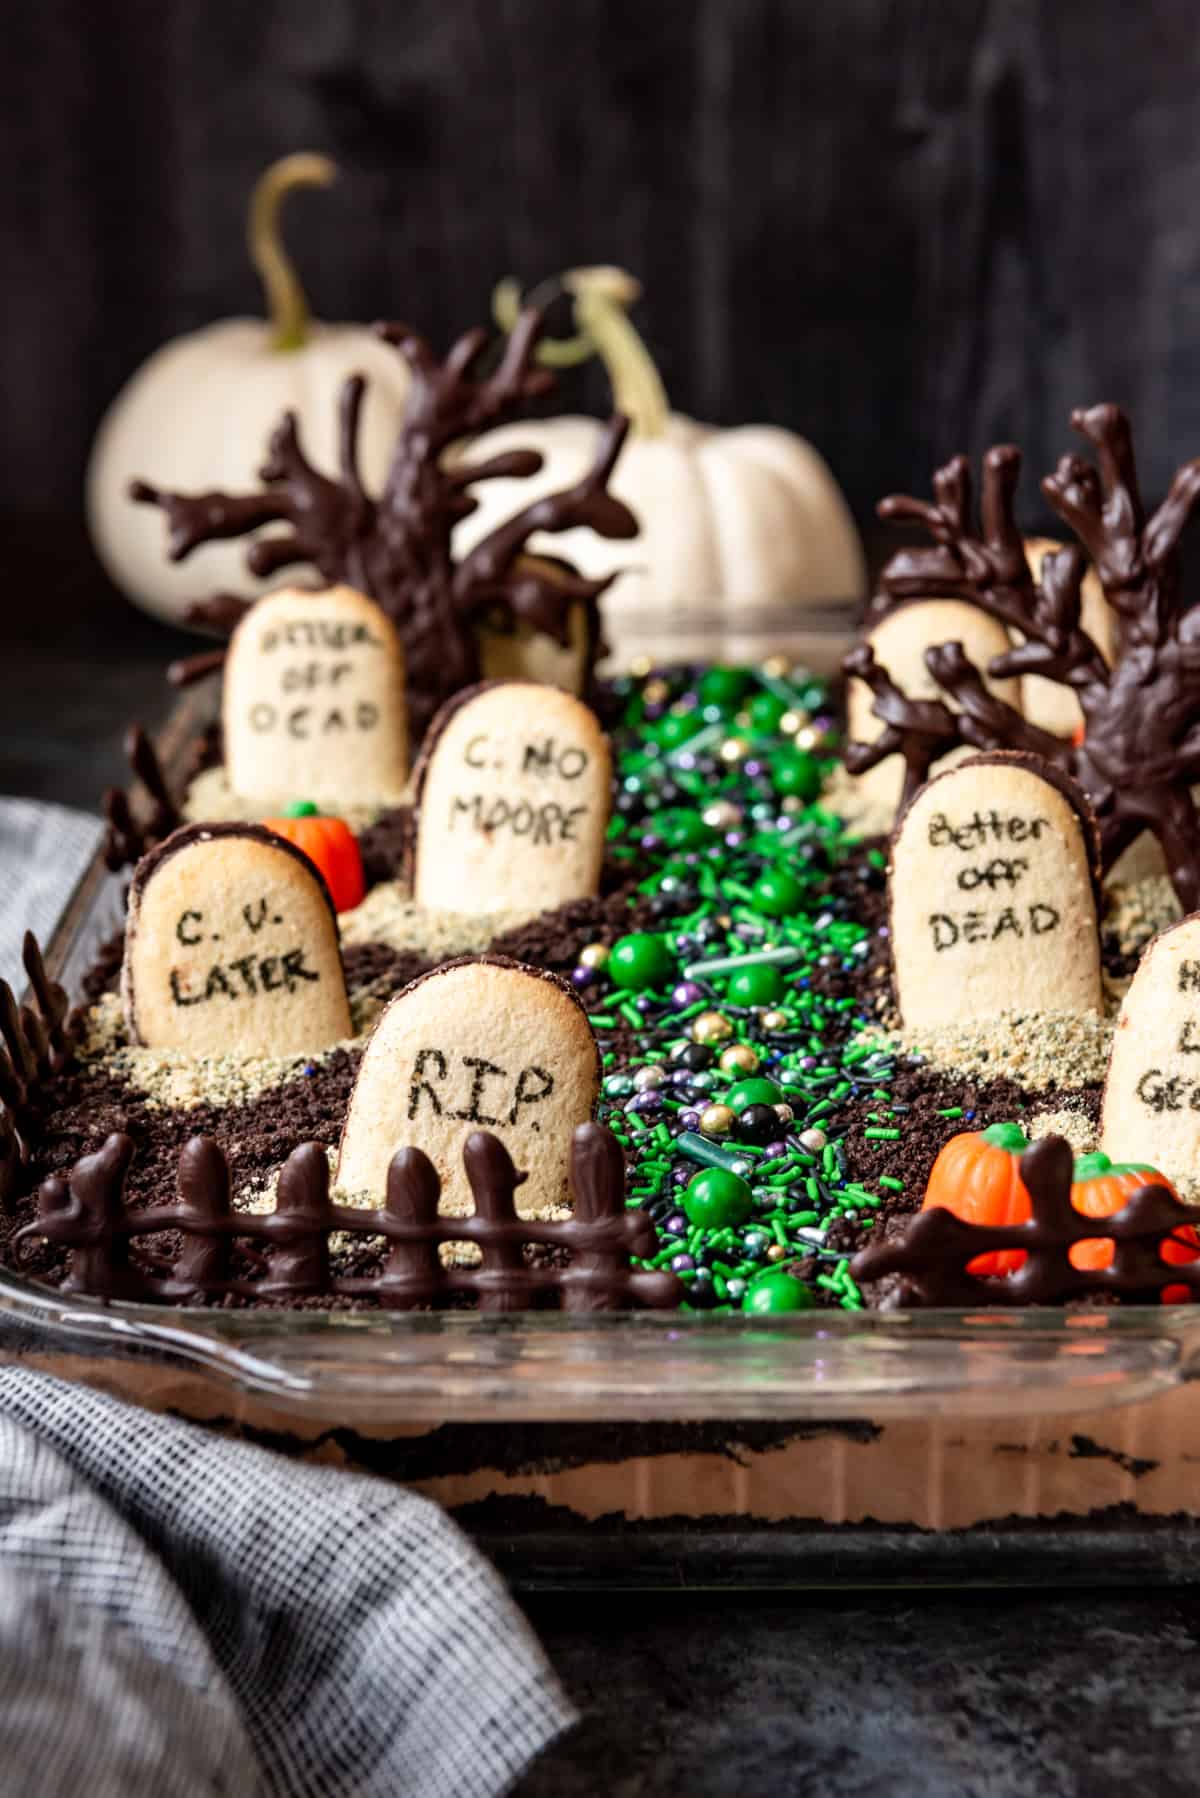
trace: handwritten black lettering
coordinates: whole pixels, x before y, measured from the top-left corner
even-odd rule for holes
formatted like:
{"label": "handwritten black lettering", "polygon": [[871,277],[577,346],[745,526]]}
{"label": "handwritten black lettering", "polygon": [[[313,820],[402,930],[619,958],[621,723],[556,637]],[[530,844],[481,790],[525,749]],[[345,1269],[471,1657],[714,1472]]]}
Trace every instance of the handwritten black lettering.
{"label": "handwritten black lettering", "polygon": [[177,922],[175,932],[177,940],[182,944],[188,946],[193,946],[201,941],[203,937],[202,929],[188,935],[185,926],[191,921],[202,925],[203,919],[203,914],[197,910],[184,910]]}
{"label": "handwritten black lettering", "polygon": [[422,1048],[416,1055],[410,1089],[407,1117],[411,1121],[417,1116],[422,1094],[428,1095],[435,1115],[439,1117],[443,1115],[441,1102],[429,1080],[424,1077],[427,1065],[435,1062],[437,1070],[436,1077],[440,1080],[446,1079],[447,1065],[445,1056],[435,1048]]}
{"label": "handwritten black lettering", "polygon": [[451,796],[448,822],[451,832],[460,818],[468,820],[466,828],[478,830],[489,836],[506,833],[539,847],[559,842],[579,840],[576,834],[579,820],[588,814],[587,805],[565,808],[555,801],[545,801],[537,806],[526,800],[514,802],[502,795],[487,799],[480,793],[467,797],[460,795]]}
{"label": "handwritten black lettering", "polygon": [[986,847],[989,843],[1024,842],[1030,839],[1038,840],[1043,829],[1048,827],[1048,821],[1043,817],[1026,818],[1005,816],[994,809],[987,812],[976,812],[968,819],[956,825],[951,823],[944,813],[936,813],[927,826],[927,841],[931,847],[952,847],[964,853]]}
{"label": "handwritten black lettering", "polygon": [[1200,990],[1200,961],[1192,960],[1185,960],[1180,963],[1178,981],[1178,991],[1193,991]]}
{"label": "handwritten black lettering", "polygon": [[[516,1124],[522,1105],[536,1105],[549,1096],[554,1086],[553,1075],[538,1066],[532,1065],[522,1069],[518,1077],[515,1093],[508,1120],[511,1125]],[[539,1123],[534,1119],[530,1124],[531,1130],[539,1130]],[[531,1086],[530,1081],[541,1081],[541,1087]]]}
{"label": "handwritten black lettering", "polygon": [[465,1108],[454,1111],[450,1115],[462,1120],[485,1126],[493,1126],[501,1120],[480,1111],[479,1107],[484,1083],[489,1076],[507,1077],[506,1070],[480,1057],[462,1056],[463,1065],[473,1070],[470,1094]]}
{"label": "handwritten black lettering", "polygon": [[258,900],[257,915],[252,915],[252,906],[249,902],[242,907],[242,913],[245,923],[252,933],[257,933],[267,920],[268,912],[268,904],[265,897]]}
{"label": "handwritten black lettering", "polygon": [[366,621],[352,622],[318,618],[281,621],[264,631],[258,642],[262,653],[269,653],[277,648],[323,649],[340,652],[356,646],[381,647],[380,640],[373,635]]}

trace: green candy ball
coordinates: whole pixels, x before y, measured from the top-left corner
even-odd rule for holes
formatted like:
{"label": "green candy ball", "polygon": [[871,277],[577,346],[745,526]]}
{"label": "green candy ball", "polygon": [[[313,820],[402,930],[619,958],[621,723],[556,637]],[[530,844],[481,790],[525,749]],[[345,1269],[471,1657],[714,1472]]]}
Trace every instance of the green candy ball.
{"label": "green candy ball", "polygon": [[777,918],[793,914],[801,908],[804,898],[804,890],[800,882],[792,875],[782,869],[769,869],[761,875],[752,888],[751,901],[754,911]]}
{"label": "green candy ball", "polygon": [[774,1105],[782,1101],[781,1089],[772,1081],[761,1077],[749,1077],[732,1084],[722,1096],[723,1102],[738,1114],[756,1104]]}
{"label": "green candy ball", "polygon": [[669,712],[652,727],[651,734],[664,750],[671,750],[682,746],[703,727],[703,719],[698,709],[681,712]]}
{"label": "green candy ball", "polygon": [[770,773],[775,792],[781,796],[798,798],[807,804],[816,798],[821,788],[821,770],[815,759],[804,751],[791,750],[778,753],[770,759]]}
{"label": "green candy ball", "polygon": [[747,708],[753,729],[758,733],[765,735],[774,734],[778,729],[780,721],[788,709],[787,705],[773,693],[763,691],[755,695]]}
{"label": "green candy ball", "polygon": [[678,809],[658,813],[653,821],[653,829],[671,849],[686,849],[699,847],[711,841],[714,834],[699,813]]}
{"label": "green candy ball", "polygon": [[675,962],[665,937],[659,934],[640,932],[621,937],[612,946],[606,971],[615,984],[625,989],[639,990],[667,984],[675,972]]}
{"label": "green candy ball", "polygon": [[729,976],[726,989],[726,997],[731,1003],[750,1006],[769,1005],[781,997],[785,989],[784,977],[780,968],[769,963],[737,970]]}
{"label": "green candy ball", "polygon": [[725,708],[732,708],[738,705],[751,684],[751,676],[745,669],[719,666],[708,669],[702,677],[699,686],[699,698],[702,705],[714,705]]}
{"label": "green candy ball", "polygon": [[740,1176],[720,1168],[705,1168],[695,1174],[683,1194],[683,1208],[690,1222],[695,1226],[714,1230],[737,1225],[749,1218],[753,1211],[753,1199],[750,1186]]}
{"label": "green candy ball", "polygon": [[755,1314],[777,1314],[805,1311],[814,1307],[815,1301],[811,1290],[784,1269],[773,1269],[755,1277],[743,1299],[741,1307],[743,1312]]}

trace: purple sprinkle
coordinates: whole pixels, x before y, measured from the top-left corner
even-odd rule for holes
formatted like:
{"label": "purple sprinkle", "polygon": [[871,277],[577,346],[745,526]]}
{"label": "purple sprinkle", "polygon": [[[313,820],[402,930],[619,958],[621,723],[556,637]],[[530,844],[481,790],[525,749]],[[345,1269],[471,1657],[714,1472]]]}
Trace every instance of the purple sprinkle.
{"label": "purple sprinkle", "polygon": [[694,770],[696,763],[696,757],[693,751],[685,750],[678,753],[675,759],[677,767],[686,771]]}
{"label": "purple sprinkle", "polygon": [[807,1055],[802,1057],[799,1064],[802,1071],[812,1071],[819,1065],[816,1056]]}
{"label": "purple sprinkle", "polygon": [[725,834],[724,839],[725,845],[730,848],[738,848],[744,843],[745,839],[743,831],[731,830]]}
{"label": "purple sprinkle", "polygon": [[694,1168],[678,1166],[673,1170],[672,1181],[677,1186],[686,1186],[690,1181]]}
{"label": "purple sprinkle", "polygon": [[682,1212],[675,1212],[668,1217],[664,1225],[664,1232],[676,1236],[686,1235],[689,1228],[688,1220]]}
{"label": "purple sprinkle", "polygon": [[694,1131],[698,1129],[700,1121],[700,1111],[693,1109],[688,1109],[679,1114],[679,1122],[683,1130]]}
{"label": "purple sprinkle", "polygon": [[696,1265],[692,1256],[686,1251],[672,1257],[669,1265],[673,1271],[679,1273],[693,1269]]}
{"label": "purple sprinkle", "polygon": [[652,834],[648,833],[640,839],[640,846],[644,851],[649,852],[657,850],[661,845],[660,839]]}
{"label": "purple sprinkle", "polygon": [[661,1110],[663,1105],[663,1098],[660,1092],[654,1088],[648,1088],[635,1095],[625,1106],[626,1110],[642,1113],[653,1113]]}
{"label": "purple sprinkle", "polygon": [[749,758],[743,765],[744,774],[752,779],[764,773],[764,764],[756,758]]}
{"label": "purple sprinkle", "polygon": [[592,985],[596,977],[596,970],[586,965],[580,965],[573,969],[570,977],[573,985],[578,989],[584,989]]}
{"label": "purple sprinkle", "polygon": [[764,1159],[780,1158],[787,1153],[787,1144],[783,1141],[774,1141],[766,1145],[764,1152]]}
{"label": "purple sprinkle", "polygon": [[890,928],[886,923],[878,927],[876,934],[882,938],[888,938],[890,935]]}
{"label": "purple sprinkle", "polygon": [[702,988],[695,981],[685,980],[674,987],[671,996],[671,1003],[678,1008],[685,1008],[703,999],[704,995]]}

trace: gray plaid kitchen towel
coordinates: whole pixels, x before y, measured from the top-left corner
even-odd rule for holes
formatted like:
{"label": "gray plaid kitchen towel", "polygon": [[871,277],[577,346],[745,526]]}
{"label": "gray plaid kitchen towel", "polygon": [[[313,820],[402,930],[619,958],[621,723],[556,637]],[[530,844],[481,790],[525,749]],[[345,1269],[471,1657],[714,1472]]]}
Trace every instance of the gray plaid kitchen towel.
{"label": "gray plaid kitchen towel", "polygon": [[[0,1366],[0,1790],[33,1798],[87,1791],[89,1798],[350,1797],[470,1798],[502,1792],[575,1717],[537,1642],[494,1571],[436,1504],[382,1481],[294,1463],[19,1366]],[[0,973],[21,991],[20,943],[28,926],[45,942],[99,837],[98,822],[66,808],[0,799]]]}
{"label": "gray plaid kitchen towel", "polygon": [[0,1367],[0,1788],[31,1798],[87,1791],[89,1798],[264,1798],[268,1796],[467,1798],[506,1791],[535,1755],[575,1719],[537,1643],[497,1576],[436,1504],[379,1480],[298,1464],[19,1366]]}
{"label": "gray plaid kitchen towel", "polygon": [[101,836],[103,827],[99,820],[79,810],[24,799],[4,798],[0,800],[0,975],[20,994],[26,984],[19,954],[25,929],[32,929],[44,947]]}

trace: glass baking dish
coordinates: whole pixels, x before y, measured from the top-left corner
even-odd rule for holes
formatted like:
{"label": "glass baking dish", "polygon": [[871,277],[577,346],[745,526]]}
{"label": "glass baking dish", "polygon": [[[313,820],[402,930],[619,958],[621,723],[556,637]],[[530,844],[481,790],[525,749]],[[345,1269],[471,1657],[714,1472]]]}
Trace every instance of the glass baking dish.
{"label": "glass baking dish", "polygon": [[[555,1585],[581,1579],[580,1530],[596,1553],[591,1576],[606,1583],[672,1583],[702,1537],[715,1582],[739,1582],[748,1540],[768,1582],[823,1583],[823,1531],[858,1545],[857,1578],[893,1579],[900,1541],[910,1570],[916,1541],[986,1525],[992,1547],[970,1578],[1027,1577],[1037,1538],[1055,1578],[1065,1578],[1063,1523],[1121,1545],[1104,1563],[1108,1577],[1148,1578],[1200,1555],[1185,1527],[1200,1508],[1200,1408],[1188,1391],[1200,1368],[1200,1310],[1183,1306],[1010,1312],[822,1312],[779,1317],[636,1314],[578,1316],[234,1311],[111,1303],[58,1293],[0,1271],[0,1353],[286,1449],[406,1480],[449,1504],[518,1578]],[[85,872],[45,953],[50,974],[75,991],[100,942],[121,924],[124,885],[96,860]],[[177,773],[213,702],[199,690],[184,698],[160,744],[168,774]],[[931,1577],[964,1577],[965,1561],[942,1550]],[[1001,1522],[1019,1528],[1021,1547],[997,1548]],[[1152,1533],[1135,1540],[1129,1518]]]}

